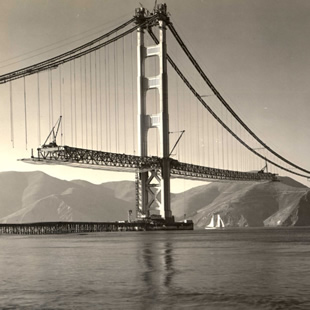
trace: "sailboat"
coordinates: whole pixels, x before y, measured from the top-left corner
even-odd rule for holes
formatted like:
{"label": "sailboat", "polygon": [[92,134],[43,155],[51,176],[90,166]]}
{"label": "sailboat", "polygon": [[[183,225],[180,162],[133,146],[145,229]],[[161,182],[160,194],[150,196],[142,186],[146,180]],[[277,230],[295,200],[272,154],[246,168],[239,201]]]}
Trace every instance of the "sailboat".
{"label": "sailboat", "polygon": [[211,220],[209,224],[204,228],[207,229],[213,229],[224,228],[225,226],[224,222],[223,221],[220,216],[220,214],[214,215],[216,214],[212,214]]}

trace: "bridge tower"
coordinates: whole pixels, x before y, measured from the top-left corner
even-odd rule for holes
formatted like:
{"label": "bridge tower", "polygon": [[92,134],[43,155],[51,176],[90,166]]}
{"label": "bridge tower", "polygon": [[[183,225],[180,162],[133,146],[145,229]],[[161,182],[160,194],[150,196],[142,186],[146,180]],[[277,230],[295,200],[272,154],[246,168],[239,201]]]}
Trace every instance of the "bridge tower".
{"label": "bridge tower", "polygon": [[[139,156],[148,156],[148,130],[151,128],[158,130],[160,142],[160,155],[162,163],[161,169],[144,171],[138,172],[136,177],[137,205],[137,217],[147,216],[148,217],[153,214],[161,215],[167,221],[173,221],[170,203],[170,170],[169,147],[169,125],[168,102],[168,87],[166,47],[166,25],[169,21],[166,4],[158,4],[153,13],[149,13],[144,7],[137,8],[135,12],[136,22],[140,26],[137,30],[137,93],[138,115],[138,140]],[[152,46],[145,46],[144,39],[144,33],[146,29],[143,23],[154,16],[155,13],[157,17],[154,23],[159,26],[159,44]],[[146,94],[149,89],[154,89],[158,91],[159,109],[159,113],[150,115],[146,114],[146,107],[148,103]],[[148,77],[145,76],[145,62],[148,57],[158,57],[159,71],[159,75]]]}

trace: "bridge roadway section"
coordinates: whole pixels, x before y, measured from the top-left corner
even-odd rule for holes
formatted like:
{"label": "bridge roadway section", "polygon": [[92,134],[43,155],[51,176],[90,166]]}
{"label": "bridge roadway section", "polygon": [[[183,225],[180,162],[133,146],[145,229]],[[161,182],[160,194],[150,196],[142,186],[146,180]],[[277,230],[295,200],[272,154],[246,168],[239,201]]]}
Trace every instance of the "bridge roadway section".
{"label": "bridge roadway section", "polygon": [[[161,170],[162,158],[151,156],[143,157],[131,155],[77,148],[68,146],[59,146],[52,143],[47,146],[42,147],[37,149],[37,156],[33,156],[33,150],[30,159],[22,159],[23,162],[34,164],[62,164],[76,167],[85,168],[107,170],[125,171],[140,172],[156,170]],[[172,178],[181,178],[197,180],[210,180],[245,181],[278,181],[276,174],[261,172],[244,172],[229,170],[213,168],[190,164],[180,162],[171,158],[170,165],[170,174]]]}

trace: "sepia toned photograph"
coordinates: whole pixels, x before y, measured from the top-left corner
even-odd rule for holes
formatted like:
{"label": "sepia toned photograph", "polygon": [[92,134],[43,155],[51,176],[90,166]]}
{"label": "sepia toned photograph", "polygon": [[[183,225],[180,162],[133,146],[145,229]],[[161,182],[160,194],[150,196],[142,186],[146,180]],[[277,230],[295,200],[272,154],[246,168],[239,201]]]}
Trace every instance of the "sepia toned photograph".
{"label": "sepia toned photograph", "polygon": [[0,0],[0,309],[58,310],[75,309],[122,309],[295,310],[310,310],[309,286],[310,282],[310,124],[310,56],[310,1],[306,0],[28,0]]}

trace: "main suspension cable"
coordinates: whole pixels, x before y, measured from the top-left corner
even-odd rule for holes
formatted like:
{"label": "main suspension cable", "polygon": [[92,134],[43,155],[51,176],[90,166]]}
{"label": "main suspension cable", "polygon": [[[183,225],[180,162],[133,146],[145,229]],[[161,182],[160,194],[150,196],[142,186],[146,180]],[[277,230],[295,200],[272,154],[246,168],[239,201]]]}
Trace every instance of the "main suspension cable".
{"label": "main suspension cable", "polygon": [[17,75],[25,71],[26,70],[31,70],[36,67],[41,67],[54,62],[58,60],[66,57],[76,53],[90,46],[95,44],[108,37],[127,26],[132,23],[135,19],[136,18],[133,18],[119,26],[107,33],[95,39],[69,51],[54,57],[41,62],[21,69],[8,73],[2,76],[1,77],[12,75]]}
{"label": "main suspension cable", "polygon": [[310,174],[310,171],[298,166],[285,158],[273,150],[258,137],[240,118],[229,105],[212,83],[203,71],[197,62],[188,49],[185,44],[176,31],[173,25],[169,22],[168,27],[179,44],[196,69],[215,95],[220,101],[235,118],[250,134],[253,138],[257,140],[260,144],[277,157],[283,161],[297,169]]}
{"label": "main suspension cable", "polygon": [[[249,150],[257,156],[279,168],[286,171],[299,176],[309,178],[309,175],[305,175],[298,173],[279,165],[278,164],[263,156],[257,152],[246,143],[231,130],[217,115],[209,106],[197,92],[191,84],[186,78],[168,54],[167,55],[167,59],[170,64],[190,90],[194,95],[209,112],[227,131],[237,140]],[[157,38],[153,32],[149,27],[148,31],[150,35],[156,44],[160,43],[159,42]]]}
{"label": "main suspension cable", "polygon": [[[5,74],[0,76],[0,84],[26,76],[42,71],[55,68],[58,66],[70,61],[81,57],[114,42],[127,35],[131,33],[141,26],[145,26],[148,24],[153,22],[156,18],[156,16],[154,16],[143,23],[135,26],[109,40],[95,46],[86,50],[80,52],[76,54],[76,50],[74,53],[69,53],[69,55],[63,56],[63,54],[56,59],[53,58],[41,63],[37,64],[18,70]],[[114,29],[113,33],[118,31]],[[130,22],[134,21],[132,19]]]}

